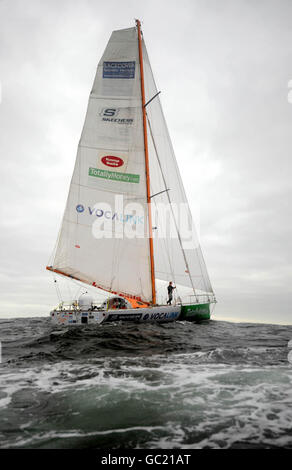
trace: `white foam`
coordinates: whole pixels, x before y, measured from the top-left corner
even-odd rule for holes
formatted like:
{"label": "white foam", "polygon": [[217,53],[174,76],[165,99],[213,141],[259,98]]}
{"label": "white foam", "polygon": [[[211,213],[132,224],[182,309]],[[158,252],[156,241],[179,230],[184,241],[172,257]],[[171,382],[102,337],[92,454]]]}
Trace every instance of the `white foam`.
{"label": "white foam", "polygon": [[[126,357],[91,360],[87,363],[66,361],[45,366],[2,373],[0,390],[6,395],[0,401],[0,407],[8,407],[14,394],[24,388],[33,388],[53,394],[68,392],[68,400],[74,399],[74,394],[80,396],[80,392],[89,393],[88,399],[106,410],[108,400],[128,400],[129,404],[138,402],[145,406],[158,411],[164,426],[140,426],[137,417],[137,426],[113,429],[103,429],[87,433],[78,429],[40,433],[8,444],[15,447],[30,445],[33,442],[41,442],[50,438],[65,439],[107,435],[134,430],[138,433],[144,431],[149,432],[149,439],[145,447],[158,448],[178,448],[230,447],[236,442],[285,446],[292,445],[292,438],[288,433],[292,420],[292,367],[288,364],[261,367],[254,365],[201,363],[197,360],[213,353],[198,351],[194,353],[132,358]],[[74,403],[72,416],[79,413],[78,403]],[[80,423],[82,423],[84,410],[80,410]],[[33,427],[38,428],[34,422]]]}

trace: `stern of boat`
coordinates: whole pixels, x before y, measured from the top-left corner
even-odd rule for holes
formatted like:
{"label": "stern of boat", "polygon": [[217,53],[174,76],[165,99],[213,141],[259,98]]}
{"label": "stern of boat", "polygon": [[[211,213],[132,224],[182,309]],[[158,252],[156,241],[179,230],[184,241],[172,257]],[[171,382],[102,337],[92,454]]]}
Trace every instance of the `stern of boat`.
{"label": "stern of boat", "polygon": [[210,303],[205,303],[201,304],[198,304],[182,305],[181,310],[180,320],[193,321],[198,322],[206,320],[210,320],[211,316],[210,309]]}

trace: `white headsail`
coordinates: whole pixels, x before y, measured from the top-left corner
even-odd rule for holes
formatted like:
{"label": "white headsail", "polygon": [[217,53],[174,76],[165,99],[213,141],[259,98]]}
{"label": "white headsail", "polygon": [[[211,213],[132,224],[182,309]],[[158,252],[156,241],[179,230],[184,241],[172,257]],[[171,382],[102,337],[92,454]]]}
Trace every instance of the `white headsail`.
{"label": "white headsail", "polygon": [[[203,292],[212,294],[213,290],[209,278],[187,200],[183,184],[177,164],[160,101],[157,95],[147,106],[151,191],[154,196],[152,200],[153,213],[157,207],[158,220],[156,220],[157,228],[154,234],[154,250],[156,278],[167,281],[173,280],[179,285],[190,287],[190,293]],[[143,41],[143,52],[146,90],[146,100],[150,101],[158,92],[154,79],[145,44]],[[167,237],[162,235],[167,232]]]}

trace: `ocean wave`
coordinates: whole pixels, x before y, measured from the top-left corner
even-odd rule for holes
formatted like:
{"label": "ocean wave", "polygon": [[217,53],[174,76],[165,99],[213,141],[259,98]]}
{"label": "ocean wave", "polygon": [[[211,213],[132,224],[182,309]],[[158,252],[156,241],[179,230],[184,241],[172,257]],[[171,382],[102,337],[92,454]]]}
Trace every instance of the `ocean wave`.
{"label": "ocean wave", "polygon": [[271,325],[264,328],[214,322],[204,325],[195,325],[183,322],[166,325],[150,325],[144,328],[139,325],[110,325],[105,328],[52,328],[50,323],[38,321],[14,322],[1,330],[4,361],[0,368],[0,427],[1,447],[56,448],[213,448],[292,447],[291,425],[292,419],[292,367],[287,358],[287,345],[292,336],[292,329]]}

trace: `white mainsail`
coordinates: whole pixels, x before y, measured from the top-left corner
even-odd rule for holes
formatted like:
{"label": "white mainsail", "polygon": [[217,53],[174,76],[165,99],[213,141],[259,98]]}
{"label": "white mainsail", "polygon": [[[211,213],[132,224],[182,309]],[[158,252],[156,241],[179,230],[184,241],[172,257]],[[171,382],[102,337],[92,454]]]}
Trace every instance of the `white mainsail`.
{"label": "white mainsail", "polygon": [[[137,27],[113,32],[98,67],[90,97],[64,215],[51,270],[112,292],[134,296],[148,302],[153,300],[149,238],[145,156],[145,144],[143,134],[143,118],[138,39]],[[169,214],[172,231],[171,237],[164,217],[156,219],[157,229],[153,231],[154,239],[154,262],[155,276],[160,280],[167,281],[172,280],[179,285],[189,288],[191,294],[213,293],[201,249],[193,228],[192,232],[195,237],[185,246],[181,226],[181,215],[171,204],[176,203],[179,211],[184,204],[184,213],[192,225],[192,219],[158,96],[147,105],[147,137],[148,141],[152,216],[157,206],[162,205]],[[156,95],[157,90],[143,39],[143,61],[146,102]]]}
{"label": "white mainsail", "polygon": [[[145,165],[138,44],[136,27],[113,32],[98,67],[90,97],[83,130],[78,148],[76,162],[53,265],[53,269],[111,291],[140,297],[146,301],[151,301],[151,286],[145,174]],[[138,202],[144,211],[133,216],[124,210],[123,204],[117,205],[116,199],[117,194],[128,204]],[[144,230],[143,237],[130,238],[122,235],[123,230],[131,230],[133,223],[138,231],[140,225]],[[108,226],[108,237],[96,238],[98,232],[93,224],[102,224],[104,236]]]}

